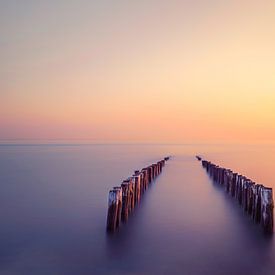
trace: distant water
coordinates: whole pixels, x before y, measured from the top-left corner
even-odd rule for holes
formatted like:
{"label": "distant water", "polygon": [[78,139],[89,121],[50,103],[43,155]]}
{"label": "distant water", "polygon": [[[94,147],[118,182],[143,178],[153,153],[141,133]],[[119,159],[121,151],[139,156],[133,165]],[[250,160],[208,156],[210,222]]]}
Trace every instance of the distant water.
{"label": "distant water", "polygon": [[[259,226],[253,224],[233,199],[226,195],[222,189],[211,182],[194,155],[198,153],[215,162],[243,174],[260,183],[275,187],[275,145],[226,145],[67,145],[48,145],[8,146],[0,145],[0,216],[1,220],[0,233],[0,275],[21,274],[49,275],[85,274],[207,274],[275,274],[275,246],[273,238],[268,238],[263,235]],[[149,164],[167,155],[173,155],[156,182],[152,184],[127,224],[121,227],[120,232],[111,237],[106,235],[105,228],[107,205],[107,195],[110,188],[119,184],[135,170]]]}

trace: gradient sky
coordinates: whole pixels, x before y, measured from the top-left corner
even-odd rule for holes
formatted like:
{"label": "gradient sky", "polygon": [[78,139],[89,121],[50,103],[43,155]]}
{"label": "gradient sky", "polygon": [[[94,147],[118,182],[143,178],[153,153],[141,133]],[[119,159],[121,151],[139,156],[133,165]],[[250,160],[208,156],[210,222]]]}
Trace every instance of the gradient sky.
{"label": "gradient sky", "polygon": [[252,141],[275,140],[275,1],[234,0],[230,1],[212,0],[188,0],[141,0],[137,1],[115,0],[61,0],[57,1],[35,0],[0,0],[0,139],[88,139],[98,142],[177,142],[202,141]]}

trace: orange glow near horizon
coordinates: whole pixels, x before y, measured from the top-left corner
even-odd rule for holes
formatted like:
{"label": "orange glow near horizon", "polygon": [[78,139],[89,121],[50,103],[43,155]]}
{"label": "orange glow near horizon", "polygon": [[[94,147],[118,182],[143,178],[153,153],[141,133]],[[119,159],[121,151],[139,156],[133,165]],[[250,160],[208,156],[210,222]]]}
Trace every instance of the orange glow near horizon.
{"label": "orange glow near horizon", "polygon": [[[207,5],[202,1],[159,1],[150,0],[145,2],[127,4],[120,0],[115,7],[106,0],[106,6],[83,1],[76,7],[69,1],[54,7],[50,4],[28,7],[22,5],[0,4],[0,12],[2,37],[1,50],[0,115],[0,139],[88,139],[107,142],[179,142],[220,140],[225,141],[254,141],[275,140],[275,16],[275,1],[231,1],[225,4],[212,0]],[[16,23],[10,19],[17,13]],[[69,10],[65,14],[63,9],[67,5]]]}

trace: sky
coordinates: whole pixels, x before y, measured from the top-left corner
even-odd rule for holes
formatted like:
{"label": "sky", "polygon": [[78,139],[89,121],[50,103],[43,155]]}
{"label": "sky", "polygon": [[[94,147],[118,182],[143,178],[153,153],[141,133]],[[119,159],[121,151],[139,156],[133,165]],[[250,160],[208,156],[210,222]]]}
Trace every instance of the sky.
{"label": "sky", "polygon": [[58,0],[54,1],[28,0],[0,0],[0,140],[88,140],[96,142],[163,142],[172,143],[220,141],[224,142],[275,141],[275,0],[235,0],[229,1],[207,0],[141,0],[137,1],[115,0]]}

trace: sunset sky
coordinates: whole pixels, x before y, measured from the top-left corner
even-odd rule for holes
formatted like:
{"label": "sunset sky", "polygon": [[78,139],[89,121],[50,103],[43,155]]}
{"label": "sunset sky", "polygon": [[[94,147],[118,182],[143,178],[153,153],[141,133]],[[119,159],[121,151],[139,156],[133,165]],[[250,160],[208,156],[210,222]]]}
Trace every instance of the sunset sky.
{"label": "sunset sky", "polygon": [[275,140],[275,1],[234,0],[230,1],[212,0],[177,1],[151,0],[128,1],[124,0],[74,0],[43,1],[39,0],[1,0],[0,5],[0,140],[29,139],[81,139],[99,142],[166,142],[177,143],[195,141],[254,141]]}

